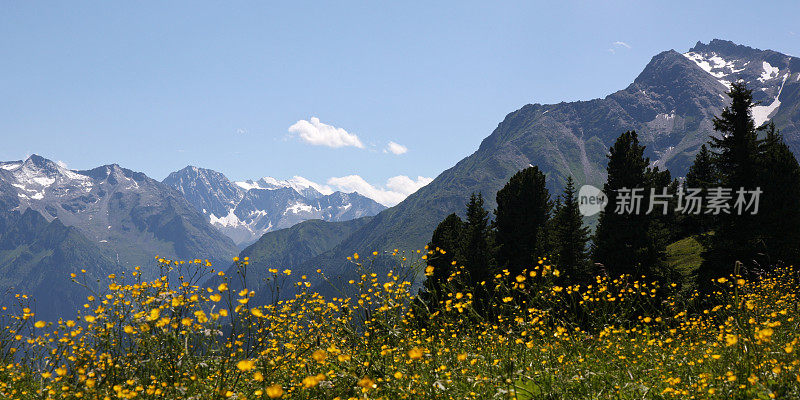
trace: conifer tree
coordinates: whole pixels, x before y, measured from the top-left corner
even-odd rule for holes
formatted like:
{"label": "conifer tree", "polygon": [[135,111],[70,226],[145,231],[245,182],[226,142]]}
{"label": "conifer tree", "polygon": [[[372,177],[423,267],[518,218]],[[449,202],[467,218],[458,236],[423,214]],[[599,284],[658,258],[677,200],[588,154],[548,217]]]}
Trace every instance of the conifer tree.
{"label": "conifer tree", "polygon": [[463,225],[462,232],[460,239],[460,246],[457,253],[472,278],[473,284],[488,281],[492,274],[490,270],[493,263],[491,255],[490,234],[490,229],[488,213],[484,208],[484,201],[480,193],[476,194],[473,193],[467,206],[466,215],[466,220]]}
{"label": "conifer tree", "polygon": [[[760,173],[759,156],[761,143],[751,114],[751,108],[754,104],[751,90],[747,89],[744,82],[736,82],[728,94],[731,99],[731,104],[723,109],[721,115],[713,120],[715,130],[719,133],[719,137],[711,137],[711,146],[715,153],[714,162],[716,170],[720,172],[720,186],[734,193],[741,188],[748,190],[754,189],[760,185]],[[760,251],[758,233],[759,227],[757,215],[738,215],[733,212],[729,214],[720,213],[714,217],[714,234],[708,238],[703,256],[704,261],[698,271],[699,286],[705,287],[709,279],[732,273],[736,261],[740,261],[749,268],[756,265],[755,259]]]}
{"label": "conifer tree", "polygon": [[431,300],[436,301],[441,298],[448,279],[455,270],[455,263],[457,259],[456,253],[459,248],[463,224],[462,220],[454,213],[446,217],[437,227],[434,231],[431,240],[428,245],[429,253],[428,260],[428,266],[432,268],[431,274],[427,278],[424,284],[424,288]]}
{"label": "conifer tree", "polygon": [[779,262],[789,265],[796,265],[800,260],[800,166],[794,155],[784,141],[782,136],[775,128],[774,123],[770,123],[766,130],[766,136],[762,144],[761,156],[759,161],[761,174],[759,187],[762,191],[757,217],[763,243],[763,249],[766,259],[760,261],[761,266]]}
{"label": "conifer tree", "polygon": [[[649,236],[651,243],[648,247],[650,253],[649,258],[653,260],[657,260],[663,257],[664,250],[667,244],[677,239],[677,218],[673,211],[675,208],[675,195],[678,187],[677,182],[672,180],[669,170],[662,170],[657,166],[646,169],[645,178],[645,190],[643,202],[650,213],[645,216],[648,224]],[[661,204],[657,203],[653,204],[652,210],[650,205],[651,189],[655,195],[662,195],[666,194],[669,198],[659,200],[668,202],[665,215],[665,207]]]}
{"label": "conifer tree", "polygon": [[538,167],[534,166],[522,170],[516,173],[496,195],[497,205],[495,222],[496,226],[497,256],[498,265],[502,268],[508,268],[515,277],[523,270],[528,269],[538,261],[538,257],[544,257],[548,251],[548,243],[546,233],[546,228],[552,207],[545,177]]}
{"label": "conifer tree", "polygon": [[[719,177],[713,161],[714,155],[704,143],[687,172],[683,186],[684,196],[688,195],[688,190],[693,189],[699,189],[701,196],[707,194],[708,189],[719,185]],[[680,222],[682,236],[687,236],[706,233],[711,229],[713,221],[713,217],[700,210],[700,213],[688,213],[680,214]]]}
{"label": "conifer tree", "polygon": [[723,172],[721,176],[721,184],[726,187],[735,188],[743,187],[748,188],[755,187],[758,183],[758,159],[760,143],[754,121],[751,115],[751,109],[754,105],[751,90],[747,89],[746,84],[741,81],[732,84],[731,90],[728,94],[732,101],[730,105],[724,108],[720,116],[714,118],[713,122],[715,131],[719,132],[719,137],[712,137],[710,144],[715,153],[714,162],[717,170]]}
{"label": "conifer tree", "polygon": [[[594,261],[603,265],[608,272],[614,274],[640,273],[649,274],[654,271],[663,256],[665,245],[656,233],[662,232],[663,227],[654,232],[654,216],[646,214],[648,207],[649,188],[670,182],[668,171],[662,172],[648,169],[649,159],[644,156],[644,146],[639,145],[638,137],[634,130],[621,134],[610,149],[608,167],[608,179],[603,189],[609,201],[607,208],[601,212],[592,249],[592,256]],[[639,194],[643,197],[638,211],[628,212],[617,212],[619,192],[624,189],[644,189]]]}
{"label": "conifer tree", "polygon": [[491,252],[492,244],[488,213],[484,208],[484,200],[479,192],[476,196],[473,192],[467,205],[466,218],[461,231],[459,248],[457,252],[458,261],[463,264],[469,278],[467,284],[473,291],[476,308],[480,311],[487,311],[491,282],[495,269]]}
{"label": "conifer tree", "polygon": [[574,181],[570,175],[563,193],[557,200],[555,214],[553,220],[553,235],[554,257],[555,264],[565,273],[567,281],[585,281],[589,276],[587,246],[589,235],[589,228],[583,225],[583,218],[580,212]]}
{"label": "conifer tree", "polygon": [[693,163],[690,167],[685,178],[685,183],[687,187],[704,189],[714,186],[718,183],[718,175],[714,165],[713,154],[708,148],[706,144],[703,144],[700,150],[697,154]]}

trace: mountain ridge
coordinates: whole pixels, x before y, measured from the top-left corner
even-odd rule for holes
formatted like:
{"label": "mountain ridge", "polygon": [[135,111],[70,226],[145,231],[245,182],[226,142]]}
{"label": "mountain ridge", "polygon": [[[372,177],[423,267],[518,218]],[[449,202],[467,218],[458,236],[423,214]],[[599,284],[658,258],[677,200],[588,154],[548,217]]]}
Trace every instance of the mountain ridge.
{"label": "mountain ridge", "polygon": [[245,247],[255,242],[265,233],[293,226],[302,221],[313,219],[320,219],[328,221],[343,221],[376,214],[387,207],[357,193],[345,193],[340,191],[318,190],[315,184],[301,177],[296,177],[283,181],[269,177],[253,180],[234,182],[229,180],[224,174],[210,169],[188,166],[169,175],[163,182],[183,194],[190,203],[207,218],[208,222],[232,239],[239,247]]}
{"label": "mountain ridge", "polygon": [[114,163],[83,171],[71,170],[39,155],[32,155],[23,161],[0,162],[0,200],[0,205],[6,204],[0,212],[24,211],[28,207],[38,212],[48,221],[57,219],[65,225],[76,228],[122,268],[141,266],[146,274],[155,273],[154,255],[177,259],[207,258],[216,262],[228,261],[237,251],[233,242],[210,225],[177,191],[141,173],[124,168]]}

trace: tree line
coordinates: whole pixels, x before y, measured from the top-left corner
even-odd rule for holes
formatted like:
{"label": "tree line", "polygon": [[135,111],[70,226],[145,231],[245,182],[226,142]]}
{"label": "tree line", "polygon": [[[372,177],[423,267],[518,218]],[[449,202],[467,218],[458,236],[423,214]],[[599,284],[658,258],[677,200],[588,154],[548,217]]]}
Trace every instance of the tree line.
{"label": "tree line", "polygon": [[[665,264],[666,245],[687,237],[695,237],[703,245],[702,263],[692,278],[699,289],[711,279],[734,273],[735,264],[741,266],[735,273],[752,276],[780,264],[792,264],[800,260],[800,165],[773,124],[756,127],[750,111],[754,104],[751,91],[741,82],[734,83],[728,95],[732,101],[713,122],[716,133],[700,150],[684,179],[674,179],[669,172],[651,164],[635,131],[623,132],[608,151],[607,181],[603,188],[609,203],[601,213],[593,236],[582,219],[574,180],[568,176],[563,192],[552,198],[546,186],[546,175],[536,165],[517,172],[496,195],[497,206],[491,218],[480,193],[472,193],[462,218],[455,213],[446,217],[435,229],[429,244],[427,278],[420,296],[432,304],[453,289],[454,280],[479,299],[489,297],[491,277],[505,270],[511,278],[541,261],[557,266],[565,283],[584,283],[597,274],[646,276],[673,283],[682,278]],[[641,206],[642,211],[650,209],[650,190],[666,196],[671,210],[681,209],[678,202],[694,189],[706,193],[722,188],[730,188],[734,196],[738,188],[756,189],[761,192],[757,213],[714,212],[682,213],[678,212],[620,213],[615,210],[622,189],[642,188],[645,194]]]}

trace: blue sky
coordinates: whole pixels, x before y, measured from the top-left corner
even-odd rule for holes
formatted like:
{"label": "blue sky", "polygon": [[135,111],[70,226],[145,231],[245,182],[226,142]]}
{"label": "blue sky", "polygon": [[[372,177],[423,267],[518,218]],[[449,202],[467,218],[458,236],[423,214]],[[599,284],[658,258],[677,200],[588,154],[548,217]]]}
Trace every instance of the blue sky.
{"label": "blue sky", "polygon": [[[698,42],[721,38],[759,48],[769,48],[796,56],[800,55],[800,5],[796,2],[688,2],[598,1],[524,2],[205,2],[4,2],[0,14],[0,160],[16,160],[33,153],[64,162],[72,169],[84,169],[115,162],[158,179],[189,164],[215,169],[236,180],[272,176],[283,179],[297,175],[339,187],[372,184],[376,190],[406,190],[422,177],[434,177],[474,151],[506,115],[528,103],[549,103],[602,97],[629,84],[655,54],[671,48],[683,52]],[[402,147],[393,146],[398,155],[386,149],[391,141]],[[344,179],[352,174],[363,178],[362,182]],[[399,175],[412,179],[389,181]]]}

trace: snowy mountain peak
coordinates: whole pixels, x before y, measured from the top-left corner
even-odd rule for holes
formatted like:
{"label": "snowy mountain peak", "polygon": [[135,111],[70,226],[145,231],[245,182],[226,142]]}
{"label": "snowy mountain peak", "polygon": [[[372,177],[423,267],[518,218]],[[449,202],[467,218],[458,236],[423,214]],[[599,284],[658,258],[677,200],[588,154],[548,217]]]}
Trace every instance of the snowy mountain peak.
{"label": "snowy mountain peak", "polygon": [[3,168],[6,169],[17,171],[18,176],[24,174],[30,176],[43,176],[54,179],[60,177],[66,179],[83,179],[80,175],[62,165],[62,163],[55,162],[35,154],[33,154],[22,162],[17,162],[3,163],[10,166],[14,166],[14,168]]}
{"label": "snowy mountain peak", "polygon": [[743,71],[743,67],[737,69],[735,60],[730,61],[726,60],[714,52],[710,53],[698,53],[689,51],[691,52],[684,53],[683,55],[697,64],[702,69],[716,78],[725,86],[730,89],[731,85],[731,78],[726,79],[729,75]]}
{"label": "snowy mountain peak", "polygon": [[230,254],[235,248],[232,242],[209,224],[179,193],[139,172],[126,169],[116,164],[106,165],[83,171],[70,170],[63,164],[34,154],[23,161],[0,162],[0,213],[32,209],[49,221],[57,219],[66,226],[74,227],[114,258],[123,265],[143,265],[152,261],[153,251],[170,257],[207,255],[216,260],[214,250],[219,250],[219,254]]}
{"label": "snowy mountain peak", "polygon": [[2,179],[15,188],[17,197],[21,200],[19,208],[23,209],[32,201],[38,201],[44,199],[49,192],[59,192],[64,187],[70,187],[91,188],[89,178],[69,169],[58,163],[35,154],[22,161],[0,162],[0,170],[8,173]]}
{"label": "snowy mountain peak", "polygon": [[781,103],[780,97],[787,79],[792,74],[793,58],[770,50],[760,50],[717,39],[713,39],[708,45],[700,42],[683,55],[694,62],[702,69],[715,78],[729,89],[732,82],[743,80],[753,92],[754,101],[760,104],[753,108],[753,116],[757,125],[761,125],[774,116]]}
{"label": "snowy mountain peak", "polygon": [[283,188],[290,188],[307,197],[318,198],[324,195],[328,195],[334,192],[330,188],[316,183],[300,176],[295,176],[287,180],[280,180],[270,176],[266,176],[254,181],[252,180],[238,181],[234,183],[245,191],[254,189],[269,190],[273,190]]}
{"label": "snowy mountain peak", "polygon": [[219,172],[195,167],[187,167],[168,176],[164,183],[182,193],[193,206],[207,217],[209,222],[240,245],[245,245],[253,242],[266,232],[290,227],[300,222],[310,219],[322,219],[328,221],[342,221],[376,214],[385,207],[370,199],[355,193],[344,195],[300,176],[295,176],[285,181],[268,176],[259,179],[232,182]]}

